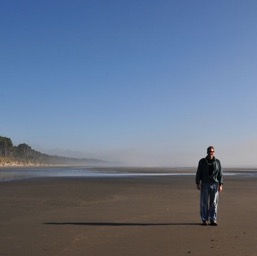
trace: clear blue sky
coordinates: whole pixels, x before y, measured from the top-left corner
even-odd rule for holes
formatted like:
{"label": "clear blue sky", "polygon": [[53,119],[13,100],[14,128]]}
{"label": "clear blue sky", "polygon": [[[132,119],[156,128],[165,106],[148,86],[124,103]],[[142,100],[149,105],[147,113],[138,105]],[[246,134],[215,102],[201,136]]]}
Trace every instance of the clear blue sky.
{"label": "clear blue sky", "polygon": [[206,148],[210,145],[215,145],[216,155],[222,162],[224,166],[239,165],[257,165],[257,98],[257,0],[219,0],[215,1],[197,0],[54,0],[35,1],[1,0],[0,6],[0,102],[1,112],[0,135],[10,137],[15,145],[23,142],[42,152],[69,156],[92,157],[122,162],[130,165],[196,166],[200,158],[206,156]]}

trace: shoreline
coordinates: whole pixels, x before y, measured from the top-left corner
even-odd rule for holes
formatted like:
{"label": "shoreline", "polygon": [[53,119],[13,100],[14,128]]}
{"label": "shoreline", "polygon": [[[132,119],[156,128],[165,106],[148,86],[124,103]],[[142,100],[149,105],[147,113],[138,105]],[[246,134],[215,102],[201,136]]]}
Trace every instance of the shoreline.
{"label": "shoreline", "polygon": [[28,168],[32,167],[30,168],[43,167],[50,167],[48,168],[55,167],[70,167],[67,165],[62,165],[46,164],[22,164],[12,163],[10,164],[2,164],[0,165],[0,169],[3,168]]}
{"label": "shoreline", "polygon": [[[109,171],[107,170],[114,169],[126,169],[132,171],[130,172],[137,171],[138,169],[142,170],[146,169],[147,170],[154,170],[158,169],[162,171],[171,171],[177,170],[181,171],[182,170],[186,171],[191,170],[196,170],[198,166],[141,166],[119,165],[111,165],[93,164],[89,165],[63,164],[38,163],[34,163],[30,162],[29,163],[20,161],[3,161],[3,158],[1,158],[0,165],[0,169],[3,168],[19,168],[19,167],[23,168],[27,168],[32,167],[32,168],[41,167],[50,167],[48,168],[55,167],[81,167],[98,169]],[[257,170],[257,166],[223,166],[223,170],[227,171],[252,170]]]}
{"label": "shoreline", "polygon": [[[135,179],[145,177],[164,177],[168,178],[172,176],[191,176],[191,177],[195,176],[196,168],[169,168],[155,167],[157,168],[149,167],[111,167],[95,167],[89,166],[85,167],[75,166],[37,166],[39,165],[34,166],[30,165],[31,166],[11,166],[0,168],[0,183],[11,182],[22,180],[27,180],[29,179],[32,183],[35,179],[52,178],[80,179],[91,178],[107,178],[111,179],[113,178],[117,179],[121,178],[125,179],[127,178],[131,178]],[[230,169],[224,169],[224,177],[231,177],[233,176],[238,179],[257,179],[257,169]]]}
{"label": "shoreline", "polygon": [[[162,167],[158,166],[154,167],[132,166],[106,166],[78,165],[68,165],[46,164],[8,164],[6,165],[0,165],[0,170],[12,170],[37,169],[39,170],[43,168],[52,169],[60,168],[64,168],[64,170],[69,169],[75,169],[73,170],[79,169],[83,170],[84,169],[93,170],[91,171],[106,173],[110,172],[125,173],[158,173],[163,174],[167,173],[167,174],[176,172],[179,173],[195,173],[198,167]],[[236,167],[234,168],[228,167],[223,168],[223,173],[253,173],[257,172],[257,167]]]}

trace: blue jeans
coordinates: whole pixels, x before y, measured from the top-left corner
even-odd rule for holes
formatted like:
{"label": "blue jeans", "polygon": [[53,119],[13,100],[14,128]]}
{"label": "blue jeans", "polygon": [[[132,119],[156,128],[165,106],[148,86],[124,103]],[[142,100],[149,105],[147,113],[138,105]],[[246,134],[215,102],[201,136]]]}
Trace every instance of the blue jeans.
{"label": "blue jeans", "polygon": [[217,212],[219,196],[219,184],[217,183],[212,184],[208,183],[202,183],[201,187],[200,204],[200,209],[201,217],[202,221],[206,221],[210,220],[212,222],[216,222],[217,218]]}

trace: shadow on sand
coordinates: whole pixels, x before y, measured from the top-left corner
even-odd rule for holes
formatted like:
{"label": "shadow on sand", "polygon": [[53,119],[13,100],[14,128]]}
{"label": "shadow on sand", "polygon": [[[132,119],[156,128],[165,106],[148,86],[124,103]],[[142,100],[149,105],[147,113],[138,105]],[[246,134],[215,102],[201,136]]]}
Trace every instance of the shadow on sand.
{"label": "shadow on sand", "polygon": [[97,226],[187,226],[198,225],[202,225],[199,223],[129,223],[107,222],[47,222],[42,224],[49,225],[72,225]]}

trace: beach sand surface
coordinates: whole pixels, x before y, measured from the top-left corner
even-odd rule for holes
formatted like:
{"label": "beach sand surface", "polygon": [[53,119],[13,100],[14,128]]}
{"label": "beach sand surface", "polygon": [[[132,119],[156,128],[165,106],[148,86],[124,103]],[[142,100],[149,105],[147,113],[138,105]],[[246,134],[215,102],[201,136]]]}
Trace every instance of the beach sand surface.
{"label": "beach sand surface", "polygon": [[218,218],[219,226],[201,226],[199,214],[199,193],[196,189],[194,182],[194,176],[164,176],[160,177],[94,178],[46,178],[0,183],[0,256],[25,256],[29,255],[46,256],[64,256],[68,255],[77,256],[83,255],[102,256],[152,255],[156,256],[177,255],[198,255],[252,256],[257,255],[257,226],[256,222],[257,212],[257,178],[241,178],[234,176],[225,177],[224,189],[220,197]]}

